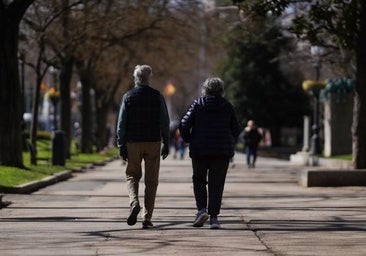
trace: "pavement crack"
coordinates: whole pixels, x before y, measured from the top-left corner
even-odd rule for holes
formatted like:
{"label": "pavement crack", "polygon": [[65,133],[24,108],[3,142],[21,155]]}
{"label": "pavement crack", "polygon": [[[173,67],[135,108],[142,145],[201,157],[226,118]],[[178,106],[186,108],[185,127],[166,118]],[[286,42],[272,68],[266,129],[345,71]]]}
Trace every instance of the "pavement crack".
{"label": "pavement crack", "polygon": [[261,235],[260,231],[257,230],[250,222],[245,220],[244,216],[241,216],[241,218],[242,222],[246,225],[248,229],[252,231],[255,236],[259,241],[266,249],[266,251],[274,255],[275,256],[281,256],[281,255],[275,252],[264,240]]}

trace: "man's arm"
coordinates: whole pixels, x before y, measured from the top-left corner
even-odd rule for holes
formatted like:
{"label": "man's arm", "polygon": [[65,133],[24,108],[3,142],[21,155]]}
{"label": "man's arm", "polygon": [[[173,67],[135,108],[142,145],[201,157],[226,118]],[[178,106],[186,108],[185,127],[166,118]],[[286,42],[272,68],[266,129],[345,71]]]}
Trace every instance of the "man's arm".
{"label": "man's arm", "polygon": [[169,154],[169,142],[170,144],[169,137],[169,130],[170,122],[169,115],[165,100],[164,99],[162,95],[160,95],[160,127],[161,133],[163,140],[163,147],[161,153],[162,159],[164,160]]}
{"label": "man's arm", "polygon": [[120,147],[125,146],[127,141],[126,135],[127,125],[127,115],[125,99],[127,97],[123,96],[122,100],[118,117],[117,128],[117,146]]}
{"label": "man's arm", "polygon": [[170,120],[168,111],[165,100],[164,99],[162,95],[160,95],[160,118],[160,128],[163,140],[163,144],[165,145],[169,145],[169,130]]}

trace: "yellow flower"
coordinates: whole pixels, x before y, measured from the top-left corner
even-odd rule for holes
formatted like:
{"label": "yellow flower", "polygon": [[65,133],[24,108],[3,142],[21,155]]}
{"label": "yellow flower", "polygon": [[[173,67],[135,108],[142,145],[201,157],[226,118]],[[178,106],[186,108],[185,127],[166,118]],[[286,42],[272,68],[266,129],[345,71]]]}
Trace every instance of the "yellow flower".
{"label": "yellow flower", "polygon": [[60,96],[60,92],[58,91],[53,87],[51,87],[47,92],[45,96],[47,96],[45,97],[51,100],[58,99]]}
{"label": "yellow flower", "polygon": [[325,87],[326,83],[325,81],[318,81],[310,80],[306,80],[302,82],[302,87],[304,91],[319,91]]}

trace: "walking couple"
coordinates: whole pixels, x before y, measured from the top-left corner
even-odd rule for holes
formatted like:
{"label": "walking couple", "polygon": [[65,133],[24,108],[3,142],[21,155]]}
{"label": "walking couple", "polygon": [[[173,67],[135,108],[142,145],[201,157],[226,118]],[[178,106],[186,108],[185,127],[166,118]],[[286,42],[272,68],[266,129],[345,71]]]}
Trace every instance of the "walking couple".
{"label": "walking couple", "polygon": [[[230,160],[234,154],[234,148],[241,129],[235,115],[233,107],[224,97],[224,84],[220,78],[209,78],[202,84],[202,96],[194,101],[180,122],[179,130],[184,141],[189,144],[189,154],[192,159],[193,177],[193,187],[197,210],[197,214],[193,223],[193,227],[202,227],[210,217],[210,228],[217,229],[221,226],[217,218],[220,212],[225,180]],[[123,95],[118,117],[117,130],[117,144],[122,158],[127,161],[126,178],[130,202],[130,211],[127,221],[127,225],[135,225],[141,209],[138,196],[139,182],[142,176],[141,161],[145,161],[145,190],[142,228],[153,228],[151,220],[154,208],[159,175],[160,155],[163,160],[169,155],[169,117],[165,101],[161,93],[151,87],[152,68],[147,65],[137,65],[134,71],[134,77],[135,87]],[[163,144],[161,149],[161,140]]]}

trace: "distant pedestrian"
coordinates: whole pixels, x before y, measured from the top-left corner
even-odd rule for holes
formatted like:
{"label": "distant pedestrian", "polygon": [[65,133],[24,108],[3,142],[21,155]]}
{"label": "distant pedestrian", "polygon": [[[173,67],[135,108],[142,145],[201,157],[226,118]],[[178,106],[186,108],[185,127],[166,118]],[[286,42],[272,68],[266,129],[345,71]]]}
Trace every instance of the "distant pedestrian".
{"label": "distant pedestrian", "polygon": [[75,147],[78,155],[81,150],[81,141],[82,133],[80,125],[78,122],[75,122],[74,124],[73,137],[75,141]]}
{"label": "distant pedestrian", "polygon": [[[142,171],[141,164],[143,159],[145,163],[145,183],[144,206],[142,228],[149,228],[153,227],[151,220],[154,208],[159,175],[160,161],[160,154],[164,160],[169,154],[169,117],[165,101],[160,92],[150,87],[152,72],[151,66],[146,65],[139,65],[135,67],[134,74],[135,87],[124,94],[122,100],[118,118],[117,131],[117,145],[120,151],[120,156],[127,161],[126,174],[126,178],[130,202],[130,212],[127,221],[127,225],[134,225],[137,221],[137,217],[140,211],[140,206],[138,194],[139,182],[142,176]],[[161,151],[161,139],[164,143]]]}
{"label": "distant pedestrian", "polygon": [[184,141],[181,135],[180,134],[179,129],[177,129],[173,137],[173,142],[175,151],[173,157],[175,159],[176,159],[178,154],[180,158],[182,161],[184,158],[185,150],[186,146]]}
{"label": "distant pedestrian", "polygon": [[247,125],[244,130],[243,136],[244,142],[244,152],[246,155],[246,160],[248,168],[255,168],[255,162],[256,164],[258,146],[260,142],[262,139],[262,134],[260,133],[253,120],[248,120]]}
{"label": "distant pedestrian", "polygon": [[[234,154],[234,147],[240,132],[240,128],[232,105],[227,100],[223,98],[224,92],[224,86],[223,81],[219,78],[208,78],[203,84],[202,96],[194,101],[181,121],[180,126],[180,132],[185,142],[189,143],[189,154],[192,159],[193,174],[192,178],[197,210],[197,214],[193,224],[194,227],[202,227],[210,215],[210,229],[218,229],[220,226],[217,218],[220,212],[222,198],[226,176],[230,160]],[[207,183],[208,185],[208,205],[207,202]]]}

